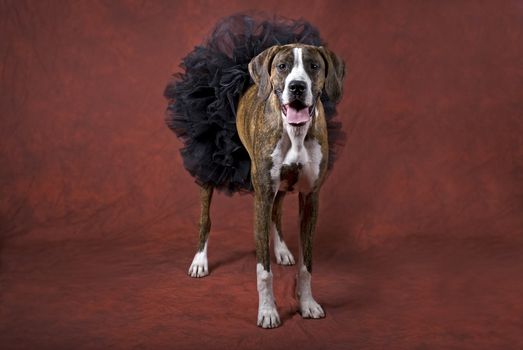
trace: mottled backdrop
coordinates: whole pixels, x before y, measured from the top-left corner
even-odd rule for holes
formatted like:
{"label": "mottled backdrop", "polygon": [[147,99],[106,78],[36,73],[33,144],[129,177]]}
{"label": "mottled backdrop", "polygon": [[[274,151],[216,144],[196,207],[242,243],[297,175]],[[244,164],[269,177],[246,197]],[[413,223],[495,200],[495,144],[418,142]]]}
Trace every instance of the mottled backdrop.
{"label": "mottled backdrop", "polygon": [[[251,349],[514,349],[523,347],[523,281],[523,3],[519,1],[131,1],[12,1],[0,1],[0,342],[2,349]],[[276,296],[284,325],[273,331],[255,327],[257,304],[251,196],[215,197],[210,248],[211,276],[197,281],[185,275],[196,246],[199,189],[183,169],[178,151],[181,145],[164,124],[163,89],[171,73],[179,71],[180,59],[202,40],[219,18],[248,9],[305,18],[318,26],[330,47],[347,61],[346,95],[338,110],[349,139],[322,192],[315,251],[313,289],[328,314],[325,320],[301,320],[293,296],[294,268],[274,266]],[[283,226],[293,252],[297,253],[297,197],[288,197]]]}

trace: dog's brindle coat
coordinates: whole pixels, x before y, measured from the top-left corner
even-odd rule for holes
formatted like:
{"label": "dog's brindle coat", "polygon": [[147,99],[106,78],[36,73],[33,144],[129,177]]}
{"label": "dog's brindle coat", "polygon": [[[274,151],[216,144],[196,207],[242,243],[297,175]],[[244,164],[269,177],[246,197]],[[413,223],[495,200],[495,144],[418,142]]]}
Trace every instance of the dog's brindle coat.
{"label": "dog's brindle coat", "polygon": [[[286,192],[299,191],[300,231],[300,251],[296,293],[299,298],[300,311],[305,318],[324,318],[324,311],[311,295],[312,240],[318,212],[318,202],[319,190],[325,178],[328,160],[327,127],[322,104],[319,97],[324,90],[331,101],[337,102],[341,98],[344,64],[337,56],[325,48],[298,44],[271,47],[253,59],[249,65],[249,71],[255,83],[241,98],[237,111],[237,129],[241,140],[251,157],[251,172],[255,201],[255,235],[257,264],[257,283],[259,295],[258,325],[267,328],[277,327],[280,323],[272,289],[272,273],[270,269],[269,234],[273,230],[275,254],[278,264],[293,265],[295,260],[283,240],[281,229],[281,206]],[[201,190],[201,210],[199,247],[188,273],[195,278],[208,275],[207,254],[207,244],[210,227],[209,208],[213,191],[213,187],[205,186]],[[295,119],[289,119],[293,111],[301,111],[301,116],[309,119],[294,124]],[[303,108],[307,108],[308,118]]]}

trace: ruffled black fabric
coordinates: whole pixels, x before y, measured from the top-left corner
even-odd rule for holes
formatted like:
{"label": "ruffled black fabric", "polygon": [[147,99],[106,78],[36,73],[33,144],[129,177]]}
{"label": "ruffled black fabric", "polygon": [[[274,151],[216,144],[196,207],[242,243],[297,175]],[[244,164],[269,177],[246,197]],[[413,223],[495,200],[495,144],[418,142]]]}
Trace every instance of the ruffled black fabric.
{"label": "ruffled black fabric", "polygon": [[[304,20],[291,20],[280,18],[267,19],[261,16],[235,15],[221,20],[205,43],[198,46],[183,59],[181,66],[184,72],[173,75],[163,94],[169,100],[166,115],[166,123],[184,143],[181,153],[184,161],[184,166],[200,185],[210,185],[228,194],[253,191],[250,176],[250,159],[238,136],[235,122],[237,105],[240,97],[253,83],[248,72],[248,64],[252,58],[271,46],[293,43],[301,43],[318,46],[324,45],[317,29]],[[324,107],[328,125],[331,156],[329,162],[331,167],[334,157],[334,148],[343,138],[340,123],[333,120],[336,113],[336,105],[327,98],[325,94],[321,97]]]}

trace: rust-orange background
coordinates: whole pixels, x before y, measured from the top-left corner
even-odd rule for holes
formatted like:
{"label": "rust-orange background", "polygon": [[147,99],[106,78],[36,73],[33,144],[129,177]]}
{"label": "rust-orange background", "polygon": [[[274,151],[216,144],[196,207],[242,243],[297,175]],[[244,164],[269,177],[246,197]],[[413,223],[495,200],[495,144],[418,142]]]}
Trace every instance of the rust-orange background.
{"label": "rust-orange background", "polygon": [[[332,349],[514,349],[522,347],[523,282],[523,5],[521,1],[120,1],[54,1],[0,1],[0,348],[5,349],[193,349],[197,348]],[[179,151],[181,144],[165,126],[163,88],[184,55],[200,42],[220,17],[251,9],[309,20],[318,27],[330,47],[347,61],[346,94],[338,109],[348,141],[321,193],[321,210],[315,243],[313,290],[328,314],[325,320],[301,320],[293,295],[295,269],[273,265],[275,292],[284,326],[268,331],[255,327],[257,303],[251,196],[215,196],[212,211],[213,224],[209,252],[211,276],[197,281],[186,276],[197,239],[198,187],[183,169]],[[283,229],[293,252],[297,255],[297,196],[287,197]]]}

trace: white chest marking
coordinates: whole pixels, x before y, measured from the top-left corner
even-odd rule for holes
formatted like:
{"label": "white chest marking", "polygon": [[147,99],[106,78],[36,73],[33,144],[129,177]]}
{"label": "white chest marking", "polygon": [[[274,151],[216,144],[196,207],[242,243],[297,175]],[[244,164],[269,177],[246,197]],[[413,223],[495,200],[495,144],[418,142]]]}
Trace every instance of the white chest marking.
{"label": "white chest marking", "polygon": [[305,136],[310,125],[310,121],[300,127],[291,126],[284,122],[284,133],[271,155],[273,164],[271,171],[271,177],[274,184],[274,190],[289,190],[288,185],[285,180],[281,181],[281,171],[283,166],[290,166],[295,164],[299,166],[299,174],[296,184],[292,186],[291,190],[297,190],[301,192],[307,193],[311,191],[319,175],[322,157],[321,146],[315,139],[304,141]]}

